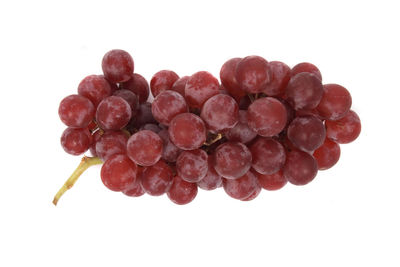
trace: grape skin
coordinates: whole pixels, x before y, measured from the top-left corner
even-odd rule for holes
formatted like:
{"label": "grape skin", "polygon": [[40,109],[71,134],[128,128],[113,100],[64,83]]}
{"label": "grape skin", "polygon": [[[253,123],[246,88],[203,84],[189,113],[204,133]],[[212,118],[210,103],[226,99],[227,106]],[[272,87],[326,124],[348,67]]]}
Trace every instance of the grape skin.
{"label": "grape skin", "polygon": [[213,163],[214,161],[211,155],[209,155],[208,158],[208,168],[207,173],[204,178],[197,182],[198,187],[199,187],[204,190],[213,190],[221,186],[222,184],[222,178],[215,170]]}
{"label": "grape skin", "polygon": [[139,103],[141,104],[146,102],[149,96],[150,91],[148,82],[147,81],[142,75],[135,73],[133,73],[132,78],[127,81],[119,84],[121,89],[126,89],[131,91],[137,95],[139,99]]}
{"label": "grape skin", "polygon": [[101,102],[97,108],[96,115],[96,120],[101,129],[108,130],[119,130],[126,126],[130,120],[132,115],[131,107],[129,105],[125,100],[120,97],[116,96],[110,96],[105,99]]}
{"label": "grape skin", "polygon": [[80,82],[80,83],[78,87],[78,94],[87,98],[92,102],[95,107],[97,107],[101,101],[107,97],[112,95],[112,89],[109,82],[106,80],[104,76],[100,75],[91,75],[86,77]]}
{"label": "grape skin", "polygon": [[133,197],[139,197],[143,195],[144,195],[145,192],[142,187],[140,181],[142,173],[144,168],[138,166],[137,171],[137,178],[132,182],[131,182],[125,186],[125,187],[122,191],[122,193],[128,196]]}
{"label": "grape skin", "polygon": [[208,72],[204,71],[200,71],[192,75],[188,80],[185,87],[185,97],[187,102],[190,107],[195,108],[201,108],[204,103],[211,97],[217,94],[219,94],[219,90],[220,86],[218,81],[213,75]]}
{"label": "grape skin", "polygon": [[142,174],[141,179],[141,183],[142,187],[146,193],[152,196],[159,196],[167,192],[172,184],[173,174],[171,169],[162,159],[153,165],[145,168]]}
{"label": "grape skin", "polygon": [[235,76],[236,70],[236,68],[238,64],[242,59],[243,58],[232,58],[225,62],[221,68],[220,73],[220,79],[223,86],[226,91],[235,98],[239,98],[246,95],[246,92],[241,89],[237,81]]}
{"label": "grape skin", "polygon": [[285,91],[287,85],[290,79],[291,75],[291,68],[284,63],[279,61],[271,61],[270,63],[269,61],[270,77],[271,75],[270,81],[263,90],[264,93],[268,96],[274,96],[283,95]]}
{"label": "grape skin", "polygon": [[132,117],[136,115],[138,111],[139,107],[139,100],[137,96],[132,91],[124,89],[121,89],[116,91],[112,94],[115,96],[121,97],[123,99],[128,103],[131,108],[132,113]]}
{"label": "grape skin", "polygon": [[248,143],[254,139],[257,135],[257,133],[251,129],[249,127],[247,123],[247,117],[246,110],[239,110],[239,120],[237,124],[232,128],[227,131],[226,130],[225,137],[230,141],[235,141],[240,142],[245,144]]}
{"label": "grape skin", "polygon": [[342,86],[335,84],[327,84],[323,86],[324,90],[323,96],[319,104],[316,109],[321,116],[325,119],[330,120],[337,120],[343,118],[347,114],[351,107],[352,103],[352,99],[350,94],[347,89]]}
{"label": "grape skin", "polygon": [[326,136],[326,131],[323,122],[314,116],[304,116],[302,117],[298,117],[293,120],[289,126],[287,132],[287,136],[290,141],[299,149],[308,152],[312,152],[323,144]]}
{"label": "grape skin", "polygon": [[270,75],[268,63],[264,58],[257,56],[249,56],[242,59],[237,65],[235,72],[235,77],[241,89],[248,93],[260,93],[266,86],[270,81]]}
{"label": "grape skin", "polygon": [[351,142],[355,140],[359,135],[361,131],[361,124],[359,116],[354,111],[350,110],[347,115],[340,119],[335,121],[331,121],[327,120],[326,125],[327,137],[336,142],[340,144],[346,144]]}
{"label": "grape skin", "polygon": [[94,106],[90,100],[85,97],[78,95],[71,95],[64,98],[60,103],[58,113],[60,118],[63,123],[69,127],[80,128],[86,128],[93,119],[95,115],[95,110]]}
{"label": "grape skin", "polygon": [[323,144],[318,149],[314,151],[313,155],[316,160],[317,160],[318,168],[320,170],[325,170],[330,168],[334,166],[338,161],[340,157],[340,145],[333,141],[328,138],[326,138]]}
{"label": "grape skin", "polygon": [[179,93],[180,94],[184,97],[185,97],[185,90],[186,84],[189,79],[189,76],[184,76],[176,80],[171,89],[172,90]]}
{"label": "grape skin", "polygon": [[72,155],[80,155],[87,151],[92,143],[93,141],[92,135],[91,135],[90,131],[86,128],[73,128],[69,127],[63,131],[61,138],[61,144],[65,152]]}
{"label": "grape skin", "polygon": [[303,185],[307,184],[313,180],[316,176],[318,171],[318,166],[316,161],[313,156],[305,152],[297,150],[292,151],[287,153],[287,157],[286,162],[283,169],[283,174],[286,179],[291,183],[295,185]]}
{"label": "grape skin", "polygon": [[128,52],[122,50],[117,49],[107,52],[104,56],[102,62],[102,69],[105,77],[109,80],[114,83],[126,82],[131,78],[134,71],[134,63],[132,58]]}
{"label": "grape skin", "polygon": [[172,202],[179,205],[184,205],[190,203],[196,197],[198,190],[197,185],[193,183],[190,183],[178,176],[174,176],[172,184],[167,194],[167,195]]}
{"label": "grape skin", "polygon": [[314,65],[310,63],[306,62],[302,62],[294,66],[291,71],[291,76],[294,76],[298,74],[303,72],[310,73],[316,75],[317,78],[322,81],[322,77],[321,73],[318,68]]}
{"label": "grape skin", "polygon": [[171,89],[173,85],[179,78],[179,76],[174,72],[170,70],[162,70],[158,72],[152,77],[152,78],[150,82],[150,86],[152,94],[155,97],[159,95],[160,93]]}
{"label": "grape skin", "polygon": [[137,165],[130,160],[125,154],[115,154],[105,161],[101,169],[101,178],[104,185],[108,188],[113,191],[121,191],[125,189],[129,184],[134,183],[137,178]]}
{"label": "grape skin", "polygon": [[155,119],[159,122],[167,126],[168,126],[171,120],[177,115],[183,113],[187,113],[189,110],[185,100],[183,96],[176,92],[171,90],[167,90],[169,91],[164,91],[158,94],[155,98],[152,104],[152,113]]}
{"label": "grape skin", "polygon": [[280,170],[283,166],[286,159],[286,155],[284,147],[278,142],[272,139],[260,137],[255,142],[251,144],[250,149],[252,156],[252,166],[258,173],[265,174],[271,174],[275,173]]}
{"label": "grape skin", "polygon": [[259,183],[263,189],[271,191],[275,190],[279,190],[287,184],[287,180],[284,176],[282,170],[272,174],[261,174],[257,172],[255,172]]}
{"label": "grape skin", "polygon": [[147,130],[143,130],[134,134],[128,139],[127,148],[127,153],[130,159],[139,165],[144,166],[151,166],[160,160],[162,154],[163,146],[163,142],[159,136],[155,133],[151,131]]}
{"label": "grape skin", "polygon": [[250,169],[251,165],[252,157],[251,153],[247,147],[243,144],[238,142],[226,142],[216,148],[214,155],[214,167],[218,174],[227,179],[234,179],[238,178],[242,176]]}
{"label": "grape skin", "polygon": [[163,146],[162,159],[163,159],[168,162],[176,162],[177,159],[182,150],[173,144],[169,137],[169,134],[167,129],[162,129],[158,134],[161,138],[163,141]]}
{"label": "grape skin", "polygon": [[98,157],[105,161],[113,155],[116,154],[125,154],[126,152],[126,147],[128,139],[128,136],[124,133],[120,131],[112,131],[108,132],[105,132],[99,139],[96,143],[96,152]]}
{"label": "grape skin", "polygon": [[231,180],[233,179],[223,179],[223,187],[226,193],[231,197],[240,200],[244,200],[250,197],[253,193],[253,192],[259,188],[258,182],[256,177],[252,171],[247,171],[245,174],[237,179]]}
{"label": "grape skin", "polygon": [[207,173],[208,169],[208,156],[205,151],[200,149],[188,151],[183,151],[178,157],[176,163],[176,169],[179,176],[183,179],[188,182],[195,183],[199,181],[204,178]]}
{"label": "grape skin", "polygon": [[196,115],[191,113],[183,113],[178,115],[171,121],[170,126],[168,130],[169,132],[170,140],[179,148],[183,150],[192,150],[201,147],[206,140],[206,128],[204,123],[202,119]]}

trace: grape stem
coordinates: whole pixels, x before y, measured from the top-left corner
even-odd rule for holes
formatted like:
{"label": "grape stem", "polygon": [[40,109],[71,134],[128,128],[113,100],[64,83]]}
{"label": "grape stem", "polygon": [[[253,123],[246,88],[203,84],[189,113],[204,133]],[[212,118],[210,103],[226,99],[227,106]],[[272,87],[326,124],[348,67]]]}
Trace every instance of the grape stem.
{"label": "grape stem", "polygon": [[72,187],[84,171],[88,169],[90,167],[94,165],[102,164],[103,163],[101,159],[97,157],[90,157],[84,156],[81,161],[79,165],[72,174],[67,180],[64,184],[59,190],[55,196],[52,203],[56,205],[63,194]]}
{"label": "grape stem", "polygon": [[223,138],[223,135],[220,133],[218,133],[213,139],[204,143],[204,145],[209,146],[221,139]]}

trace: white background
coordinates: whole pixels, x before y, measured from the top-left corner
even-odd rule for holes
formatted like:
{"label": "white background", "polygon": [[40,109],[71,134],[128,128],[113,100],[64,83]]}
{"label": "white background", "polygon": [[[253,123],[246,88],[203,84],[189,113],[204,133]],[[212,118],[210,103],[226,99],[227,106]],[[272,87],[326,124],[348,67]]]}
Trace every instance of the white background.
{"label": "white background", "polygon": [[[400,234],[399,206],[400,202],[399,136],[399,10],[393,1],[175,1],[162,1],[48,1],[0,1],[0,88],[1,92],[0,171],[0,266],[295,266],[399,266]],[[312,183],[303,187],[288,186],[277,192],[264,192],[255,200],[247,203],[231,199],[221,190],[210,192],[200,191],[194,202],[185,206],[173,205],[166,196],[133,198],[109,191],[101,183],[98,166],[87,171],[55,208],[51,203],[52,197],[81,159],[64,153],[58,141],[64,128],[57,115],[58,104],[63,97],[76,92],[78,83],[87,75],[101,72],[101,60],[104,53],[113,48],[125,49],[131,53],[135,61],[135,71],[149,78],[160,69],[171,69],[183,76],[205,69],[217,76],[222,63],[232,57],[256,54],[271,60],[281,60],[292,66],[299,62],[308,61],[318,65],[326,83],[336,82],[347,87],[353,95],[353,107],[360,115],[363,126],[361,135],[356,142],[342,147],[342,157],[334,168],[320,173]]]}

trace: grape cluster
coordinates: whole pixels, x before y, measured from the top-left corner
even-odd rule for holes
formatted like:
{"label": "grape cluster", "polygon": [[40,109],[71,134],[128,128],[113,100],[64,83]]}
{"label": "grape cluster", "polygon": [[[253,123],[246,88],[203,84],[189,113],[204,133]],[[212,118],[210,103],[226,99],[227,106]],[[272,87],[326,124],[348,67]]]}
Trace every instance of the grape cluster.
{"label": "grape cluster", "polygon": [[[330,169],[338,161],[340,154],[339,144],[346,144],[356,139],[360,133],[361,127],[359,116],[351,109],[352,99],[347,89],[337,84],[323,84],[321,74],[317,67],[309,63],[301,63],[291,68],[283,62],[275,61],[269,62],[258,55],[231,59],[224,63],[220,71],[220,81],[209,72],[200,71],[190,76],[179,77],[175,72],[167,70],[158,71],[152,78],[149,85],[144,77],[134,72],[133,58],[124,50],[112,50],[105,54],[102,63],[103,75],[91,75],[83,79],[79,85],[77,94],[68,96],[61,101],[59,108],[60,120],[69,127],[62,134],[61,145],[68,154],[81,155],[89,149],[93,157],[85,157],[80,165],[55,198],[55,203],[65,190],[71,187],[83,169],[91,165],[104,163],[101,169],[101,180],[109,190],[122,192],[129,196],[137,197],[146,193],[153,196],[167,195],[175,204],[187,204],[196,197],[198,189],[211,190],[221,187],[233,198],[245,201],[255,199],[262,189],[275,190],[282,188],[287,182],[297,185],[305,185],[316,177],[318,170]],[[149,101],[150,91],[154,99]]]}

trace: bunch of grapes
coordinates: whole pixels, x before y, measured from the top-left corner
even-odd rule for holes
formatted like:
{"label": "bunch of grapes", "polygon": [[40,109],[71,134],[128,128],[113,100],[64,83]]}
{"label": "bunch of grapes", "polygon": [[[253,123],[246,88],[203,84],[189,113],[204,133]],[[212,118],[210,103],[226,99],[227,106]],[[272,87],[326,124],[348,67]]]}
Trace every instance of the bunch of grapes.
{"label": "bunch of grapes", "polygon": [[[317,67],[309,63],[301,63],[291,68],[283,62],[275,61],[268,62],[260,56],[251,56],[231,59],[224,63],[220,72],[220,81],[207,71],[200,71],[190,76],[179,77],[175,72],[168,70],[159,71],[152,78],[149,85],[144,77],[134,72],[134,61],[128,53],[122,50],[110,50],[102,59],[103,75],[92,75],[83,79],[78,87],[78,94],[70,95],[62,100],[59,107],[59,115],[63,123],[68,126],[61,136],[61,144],[66,153],[79,156],[89,150],[93,157],[84,157],[81,163],[54,198],[55,205],[64,192],[72,186],[85,169],[96,164],[102,164],[101,179],[106,187],[133,197],[138,197],[146,193],[153,196],[167,195],[175,204],[187,204],[196,197],[198,188],[211,191],[221,186],[230,197],[244,201],[255,199],[262,189],[275,190],[282,188],[287,182],[297,185],[305,185],[316,177],[318,170],[326,170],[336,164],[340,156],[340,145],[356,140],[361,130],[360,118],[351,108],[352,98],[346,88],[337,84],[323,84],[321,74]],[[150,90],[153,97],[149,100]]]}

